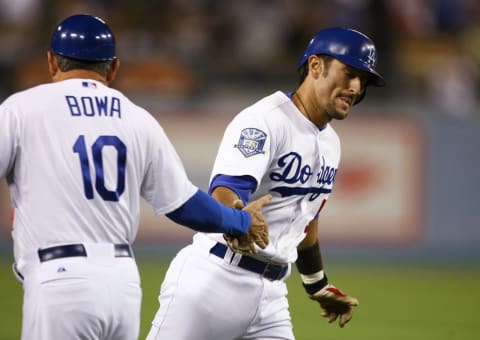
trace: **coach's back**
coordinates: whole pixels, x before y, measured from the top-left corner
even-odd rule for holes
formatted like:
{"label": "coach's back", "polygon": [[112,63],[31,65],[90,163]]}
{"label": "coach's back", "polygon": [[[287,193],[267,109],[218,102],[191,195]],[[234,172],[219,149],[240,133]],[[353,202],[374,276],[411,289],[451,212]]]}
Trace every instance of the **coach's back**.
{"label": "coach's back", "polygon": [[[89,242],[132,243],[137,232],[141,193],[149,201],[161,199],[157,195],[163,195],[163,204],[173,203],[168,197],[168,190],[150,191],[147,173],[160,170],[151,167],[162,157],[161,150],[153,148],[165,134],[148,112],[134,104],[120,92],[96,81],[85,79],[71,79],[40,86],[15,94],[6,100],[3,105],[11,117],[10,123],[18,127],[12,131],[22,131],[18,136],[14,136],[17,157],[9,180],[11,193],[15,208],[13,236],[16,242],[15,257],[20,257],[26,249],[36,249],[48,244],[76,241]],[[187,184],[184,191],[190,191]]]}

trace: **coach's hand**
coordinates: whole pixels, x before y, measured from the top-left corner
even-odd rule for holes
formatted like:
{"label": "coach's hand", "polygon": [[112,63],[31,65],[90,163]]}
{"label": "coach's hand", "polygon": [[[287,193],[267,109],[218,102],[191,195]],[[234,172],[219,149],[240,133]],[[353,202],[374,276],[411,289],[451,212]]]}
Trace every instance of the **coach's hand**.
{"label": "coach's hand", "polygon": [[339,317],[339,326],[344,327],[347,322],[352,318],[353,308],[358,305],[358,300],[355,298],[347,295],[331,284],[326,284],[328,285],[310,296],[311,299],[318,301],[322,309],[322,316],[327,318],[329,323],[333,322]]}
{"label": "coach's hand", "polygon": [[242,209],[248,211],[251,216],[251,225],[248,233],[239,237],[233,237],[230,235],[224,234],[224,238],[226,241],[228,246],[234,251],[244,254],[248,254],[257,253],[255,246],[256,243],[261,249],[265,249],[269,242],[268,226],[265,221],[261,209],[272,200],[272,195],[266,195],[252,202],[250,202],[245,208],[241,200],[237,200],[233,203],[233,207],[237,209]]}

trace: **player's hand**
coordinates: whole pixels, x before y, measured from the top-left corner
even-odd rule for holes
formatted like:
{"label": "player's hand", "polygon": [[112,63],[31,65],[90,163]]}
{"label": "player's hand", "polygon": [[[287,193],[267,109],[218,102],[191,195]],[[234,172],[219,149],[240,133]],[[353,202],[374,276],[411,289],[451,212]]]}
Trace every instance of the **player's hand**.
{"label": "player's hand", "polygon": [[273,196],[269,195],[265,195],[259,199],[251,202],[245,207],[244,206],[242,200],[237,200],[233,203],[233,207],[237,209],[242,209],[248,211],[250,214],[252,219],[250,228],[247,234],[238,237],[234,237],[230,235],[224,234],[224,238],[230,248],[234,251],[243,254],[247,254],[258,253],[255,244],[262,249],[266,248],[269,242],[268,226],[265,221],[263,214],[261,211],[262,207],[270,202]]}
{"label": "player's hand", "polygon": [[352,318],[353,308],[358,305],[358,300],[355,298],[347,295],[331,284],[327,284],[325,287],[310,296],[311,299],[318,301],[322,309],[322,316],[328,319],[329,324],[333,322],[339,317],[339,326],[344,327],[347,322]]}
{"label": "player's hand", "polygon": [[223,235],[225,241],[226,241],[228,247],[233,251],[237,253],[239,253],[243,255],[256,254],[257,252],[256,248],[255,247],[255,243],[251,241],[248,241],[246,235],[239,237],[234,236],[226,234]]}

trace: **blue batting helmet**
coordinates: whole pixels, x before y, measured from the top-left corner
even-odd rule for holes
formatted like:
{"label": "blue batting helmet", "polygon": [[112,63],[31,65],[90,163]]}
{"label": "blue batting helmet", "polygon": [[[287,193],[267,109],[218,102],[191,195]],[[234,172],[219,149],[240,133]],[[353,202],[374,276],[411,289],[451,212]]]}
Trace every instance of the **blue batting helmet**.
{"label": "blue batting helmet", "polygon": [[63,20],[56,28],[53,34],[51,42],[51,50],[56,54],[69,58],[87,61],[105,61],[116,59],[115,46],[115,39],[113,33],[105,22],[101,19],[94,16],[82,14],[78,14],[69,17]]}
{"label": "blue batting helmet", "polygon": [[317,55],[321,54],[331,56],[356,69],[367,72],[370,75],[366,85],[385,86],[385,80],[375,69],[377,58],[377,53],[374,44],[370,38],[356,30],[344,28],[329,28],[320,31],[311,39],[298,65],[298,70],[306,63],[311,55]]}

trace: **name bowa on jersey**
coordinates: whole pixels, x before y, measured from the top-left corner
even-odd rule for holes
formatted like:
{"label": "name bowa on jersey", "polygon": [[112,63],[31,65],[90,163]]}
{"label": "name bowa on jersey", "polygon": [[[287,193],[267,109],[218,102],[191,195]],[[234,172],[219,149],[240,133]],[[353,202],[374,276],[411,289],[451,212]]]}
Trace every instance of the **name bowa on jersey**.
{"label": "name bowa on jersey", "polygon": [[308,164],[303,164],[301,155],[295,152],[291,152],[284,155],[279,158],[277,164],[280,168],[280,171],[273,171],[269,174],[272,181],[281,182],[288,184],[294,184],[299,182],[303,184],[307,183],[314,174],[316,175],[316,183],[321,185],[318,187],[299,187],[281,186],[272,188],[271,190],[278,193],[283,197],[298,195],[304,196],[310,194],[309,200],[313,201],[322,194],[327,194],[331,192],[333,183],[337,173],[337,169],[326,165],[325,159],[322,155],[322,164],[319,171],[315,173],[312,169],[312,166]]}
{"label": "name bowa on jersey", "polygon": [[68,107],[72,116],[80,116],[93,117],[97,116],[114,117],[121,118],[121,111],[120,100],[116,97],[110,97],[106,96],[102,97],[94,96],[83,96],[79,97],[70,95],[65,96]]}

